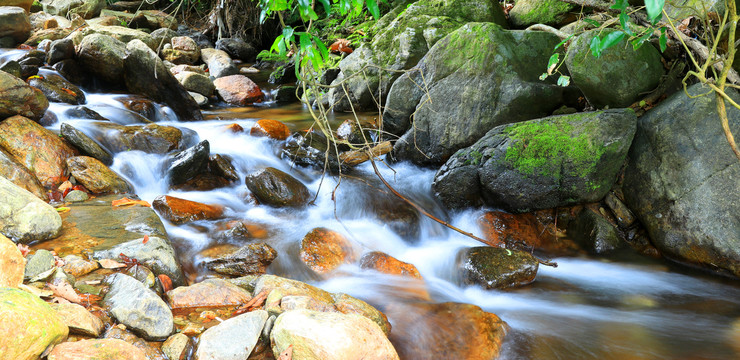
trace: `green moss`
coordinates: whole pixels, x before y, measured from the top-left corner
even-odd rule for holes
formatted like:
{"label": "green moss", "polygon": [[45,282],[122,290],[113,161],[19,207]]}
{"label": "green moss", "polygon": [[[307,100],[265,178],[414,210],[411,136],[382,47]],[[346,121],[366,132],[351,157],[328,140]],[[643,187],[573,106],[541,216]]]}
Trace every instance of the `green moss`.
{"label": "green moss", "polygon": [[477,150],[473,150],[464,155],[464,164],[467,165],[472,165],[476,166],[480,164],[483,157],[483,154]]}
{"label": "green moss", "polygon": [[538,0],[534,6],[527,12],[521,15],[521,21],[527,23],[538,23],[549,24],[558,23],[563,15],[572,9],[574,5],[557,0],[544,0],[540,1]]}
{"label": "green moss", "polygon": [[[604,154],[605,149],[594,146],[589,140],[587,129],[576,136],[571,135],[575,127],[568,122],[569,116],[564,116],[559,119],[545,122],[534,122],[518,124],[508,128],[504,132],[513,140],[513,144],[508,147],[505,156],[505,161],[518,171],[528,175],[551,176],[559,180],[563,174],[563,164],[568,163],[572,166],[573,173],[568,175],[584,177],[590,174],[596,166],[598,160]],[[597,184],[592,188],[599,188]]]}

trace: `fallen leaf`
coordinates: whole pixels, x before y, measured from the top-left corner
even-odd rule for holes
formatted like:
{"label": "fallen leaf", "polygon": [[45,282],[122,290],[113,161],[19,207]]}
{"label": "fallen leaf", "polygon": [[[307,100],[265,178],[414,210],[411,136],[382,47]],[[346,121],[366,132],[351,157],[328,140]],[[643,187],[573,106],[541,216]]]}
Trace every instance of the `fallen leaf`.
{"label": "fallen leaf", "polygon": [[98,262],[101,266],[102,267],[106,269],[114,269],[126,267],[126,265],[117,261],[110,259],[100,259],[102,260],[98,260]]}
{"label": "fallen leaf", "polygon": [[277,360],[292,360],[293,348],[292,344],[291,346],[290,344],[279,356]]}
{"label": "fallen leaf", "polygon": [[26,255],[30,252],[30,248],[27,245],[23,244],[17,244],[17,246],[23,257],[28,256]]}
{"label": "fallen leaf", "polygon": [[235,310],[234,315],[237,315],[249,312],[255,309],[263,306],[266,300],[268,294],[267,290],[264,290],[254,297],[249,301]]}
{"label": "fallen leaf", "polygon": [[69,207],[60,207],[56,208],[56,210],[58,213],[65,213],[71,210],[70,209]]}
{"label": "fallen leaf", "polygon": [[151,205],[147,202],[142,200],[138,200],[130,199],[126,197],[123,198],[118,200],[116,200],[112,201],[111,205],[115,207],[133,205],[139,205],[147,207],[151,207]]}
{"label": "fallen leaf", "polygon": [[149,239],[148,235],[145,235],[143,239],[142,243],[145,244],[149,241]]}
{"label": "fallen leaf", "polygon": [[79,304],[88,304],[91,302],[96,301],[101,299],[100,296],[87,294],[82,295],[78,294],[74,288],[67,282],[61,282],[57,285],[49,283],[47,285],[52,292],[57,296],[66,300]]}

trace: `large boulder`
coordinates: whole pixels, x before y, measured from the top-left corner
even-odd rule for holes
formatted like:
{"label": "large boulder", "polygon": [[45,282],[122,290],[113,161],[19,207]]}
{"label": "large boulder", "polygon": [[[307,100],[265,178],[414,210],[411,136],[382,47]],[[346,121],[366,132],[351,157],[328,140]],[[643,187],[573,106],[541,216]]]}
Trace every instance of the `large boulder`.
{"label": "large boulder", "polygon": [[106,282],[110,285],[110,289],[103,300],[103,304],[107,307],[114,318],[131,330],[149,340],[165,340],[174,330],[173,316],[168,306],[156,293],[134,278],[125,274],[117,273],[107,277]]}
{"label": "large boulder", "polygon": [[37,296],[18,289],[0,287],[0,330],[5,336],[0,337],[0,346],[2,359],[30,360],[39,358],[46,349],[65,340],[69,331],[67,327],[52,309],[42,300]]}
{"label": "large boulder", "polygon": [[91,28],[97,33],[109,36],[126,44],[134,40],[139,40],[145,43],[150,49],[155,50],[157,49],[157,44],[155,39],[149,34],[142,31],[121,26],[114,25],[112,26],[95,26]]}
{"label": "large boulder", "polygon": [[93,33],[84,37],[77,47],[77,59],[82,66],[95,76],[100,78],[112,84],[120,86],[121,81],[123,80],[124,66],[124,59],[126,56],[126,44],[109,36],[101,34]]}
{"label": "large boulder", "polygon": [[301,181],[286,173],[271,167],[269,167],[248,175],[245,179],[246,185],[259,202],[267,205],[279,207],[287,206],[292,207],[299,207],[307,205],[310,200],[311,195],[309,190]]}
{"label": "large boulder", "polygon": [[224,360],[239,360],[248,358],[260,338],[264,326],[269,316],[266,310],[257,310],[234,317],[224,321],[214,327],[210,328],[200,335],[198,347],[195,352],[194,359],[199,360],[215,359]]}
{"label": "large boulder", "polygon": [[0,119],[4,119],[15,115],[19,115],[36,120],[40,119],[44,114],[49,105],[49,101],[40,90],[30,86],[20,79],[4,71],[0,71]]}
{"label": "large boulder", "polygon": [[13,38],[18,43],[24,42],[30,36],[32,28],[28,14],[23,8],[15,6],[0,6],[0,38],[8,36]]}
{"label": "large boulder", "polygon": [[197,121],[203,119],[198,105],[178,81],[168,70],[162,61],[152,49],[139,40],[133,40],[127,44],[127,54],[124,64],[124,80],[129,91],[145,96],[155,101],[164,103],[171,107],[181,121]]}
{"label": "large boulder", "polygon": [[64,16],[76,14],[86,19],[90,19],[98,16],[106,4],[106,0],[42,0],[43,11],[49,14],[54,15]]}
{"label": "large boulder", "polygon": [[346,84],[349,94],[349,100],[341,87],[330,90],[329,97],[330,103],[335,104],[335,110],[350,111],[350,100],[355,109],[367,109],[376,107],[374,99],[385,99],[389,88],[400,75],[399,70],[411,69],[435,43],[446,35],[468,22],[493,22],[505,27],[507,23],[499,1],[489,0],[480,1],[462,0],[422,0],[409,4],[405,2],[379,20],[373,30],[376,34],[371,43],[358,49],[339,63],[341,71],[334,84],[347,80]]}
{"label": "large boulder", "polygon": [[606,37],[612,30],[592,30],[578,36],[573,40],[568,48],[565,63],[573,83],[581,90],[589,102],[596,108],[603,108],[607,106],[612,108],[629,106],[639,98],[641,94],[651,91],[658,85],[664,72],[660,52],[648,42],[635,51],[632,46],[621,43],[604,50],[598,58],[592,55],[590,46],[595,36]]}
{"label": "large boulder", "polygon": [[133,125],[125,126],[107,122],[90,122],[85,129],[90,136],[104,147],[114,153],[133,150],[139,150],[147,153],[164,154],[174,150],[182,149],[185,143],[182,131],[175,127],[155,124],[141,125]]}
{"label": "large boulder", "polygon": [[32,173],[13,156],[1,148],[0,149],[0,176],[4,177],[12,182],[16,185],[30,192],[42,200],[47,200],[46,190]]}
{"label": "large boulder", "polygon": [[436,196],[450,208],[487,205],[518,213],[597,201],[605,196],[617,179],[617,175],[623,164],[634,135],[637,121],[634,112],[628,108],[557,116],[495,127],[471,147],[460,150],[437,172],[432,186]]}
{"label": "large boulder", "polygon": [[495,126],[549,115],[563,103],[564,88],[538,79],[559,38],[549,33],[532,31],[509,31],[491,23],[471,23],[460,28],[435,44],[417,66],[418,70],[405,74],[391,86],[384,116],[384,129],[396,135],[403,135],[395,144],[393,154],[398,160],[407,159],[419,164],[436,165],[443,163],[456,151],[473,143]]}
{"label": "large boulder", "polygon": [[373,359],[382,360],[399,359],[395,349],[382,330],[377,324],[360,315],[320,312],[309,310],[294,310],[285,312],[276,319],[270,334],[270,340],[273,352],[276,358],[292,344],[293,350],[293,357],[297,359],[316,360]]}
{"label": "large boulder", "polygon": [[[629,161],[625,171],[623,187],[626,203],[645,227],[653,244],[668,258],[681,262],[723,271],[740,277],[740,189],[740,163],[729,146],[722,129],[716,110],[716,99],[714,93],[691,99],[681,90],[651,110],[639,120],[635,139],[629,153]],[[728,105],[729,127],[735,135],[740,134],[740,111]],[[705,93],[709,90],[697,84],[687,90],[694,96]],[[728,90],[729,95],[736,101],[740,101],[740,97],[735,90]]]}
{"label": "large boulder", "polygon": [[97,194],[116,193],[134,193],[134,187],[127,181],[98,160],[94,158],[86,156],[75,156],[67,159],[67,164],[71,174],[77,182],[83,185],[92,192]]}
{"label": "large boulder", "polygon": [[256,83],[247,77],[242,75],[236,74],[217,78],[213,83],[218,94],[221,98],[229,104],[243,106],[261,102],[264,100],[264,94]]}
{"label": "large boulder", "polygon": [[509,17],[512,24],[517,27],[524,27],[538,23],[550,25],[557,25],[565,19],[568,12],[575,8],[574,4],[565,2],[560,0],[517,0],[514,6],[509,12]]}
{"label": "large boulder", "polygon": [[9,153],[13,155],[17,162],[24,164],[39,180],[45,187],[56,187],[64,181],[67,170],[66,159],[76,155],[76,151],[64,142],[59,136],[35,122],[21,116],[15,116],[0,122],[0,147],[5,149]]}
{"label": "large boulder", "polygon": [[239,71],[229,56],[225,51],[211,48],[203,48],[201,51],[201,59],[208,67],[210,75],[215,78],[218,78],[226,76],[235,75],[239,73]]}

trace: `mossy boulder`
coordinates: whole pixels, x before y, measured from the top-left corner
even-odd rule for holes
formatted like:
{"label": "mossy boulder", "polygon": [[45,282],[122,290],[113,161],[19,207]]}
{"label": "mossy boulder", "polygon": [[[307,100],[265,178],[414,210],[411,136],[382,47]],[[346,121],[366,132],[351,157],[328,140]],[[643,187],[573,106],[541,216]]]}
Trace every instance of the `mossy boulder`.
{"label": "mossy boulder", "polygon": [[[683,91],[679,91],[648,112],[639,120],[635,139],[629,154],[629,161],[625,171],[623,187],[626,203],[646,228],[651,241],[665,257],[681,262],[727,272],[740,278],[740,216],[740,163],[729,146],[716,112],[716,98],[714,93],[690,99]],[[729,127],[736,137],[740,132],[740,111],[728,105]],[[706,93],[709,89],[700,85],[694,85],[687,90],[693,96]],[[740,101],[740,96],[733,89],[727,92],[736,101]]]}
{"label": "mossy boulder", "polygon": [[0,288],[0,330],[5,336],[0,337],[0,355],[4,359],[14,359],[23,360],[38,359],[47,348],[65,340],[69,332],[68,328],[54,310],[46,303],[37,296],[24,291],[12,288]]}
{"label": "mossy boulder", "polygon": [[500,289],[523,286],[532,283],[535,279],[539,264],[536,258],[527,252],[494,247],[483,246],[466,249],[460,252],[462,272],[462,282],[466,284],[478,284],[487,289]]}
{"label": "mossy boulder", "polygon": [[664,72],[660,54],[657,49],[650,44],[645,44],[636,51],[627,42],[623,41],[603,51],[598,58],[592,55],[590,45],[595,36],[603,38],[613,31],[611,30],[601,31],[593,30],[582,34],[574,39],[568,49],[565,62],[573,83],[580,89],[591,104],[597,108],[609,107],[613,108],[629,106],[639,98],[641,94],[651,91],[658,85]]}
{"label": "mossy boulder", "polygon": [[[330,101],[338,111],[350,111],[350,101],[356,109],[367,109],[376,107],[373,95],[377,99],[384,99],[391,84],[401,75],[397,70],[411,69],[434,44],[446,35],[468,22],[492,22],[507,27],[505,16],[498,1],[488,0],[481,1],[463,0],[420,0],[398,10],[391,12],[380,19],[373,30],[376,34],[369,45],[361,47],[339,63],[341,71],[334,84],[347,79],[346,85],[350,97],[346,96],[341,88],[332,89],[329,94]],[[366,73],[362,76],[349,76],[362,71]]]}
{"label": "mossy boulder", "polygon": [[634,135],[637,118],[631,109],[611,110],[556,116],[496,127],[473,145],[459,151],[437,172],[432,186],[436,196],[449,207],[456,208],[485,205],[502,208],[510,212],[518,213],[597,201],[604,197],[613,185],[623,164]]}
{"label": "mossy boulder", "polygon": [[[538,80],[554,48],[560,40],[554,35],[544,32],[506,30],[493,23],[469,23],[437,42],[419,63],[416,71],[402,75],[391,87],[384,114],[384,130],[403,137],[394,145],[393,156],[400,160],[410,160],[418,164],[437,165],[444,163],[455,151],[472,144],[488,131],[498,125],[546,116],[562,105],[566,89],[553,83]],[[425,89],[417,84],[427,84]]]}
{"label": "mossy boulder", "polygon": [[550,25],[556,25],[565,19],[567,13],[573,9],[575,5],[558,0],[517,0],[514,7],[509,11],[509,17],[512,24],[517,27],[525,27],[534,24],[540,23]]}

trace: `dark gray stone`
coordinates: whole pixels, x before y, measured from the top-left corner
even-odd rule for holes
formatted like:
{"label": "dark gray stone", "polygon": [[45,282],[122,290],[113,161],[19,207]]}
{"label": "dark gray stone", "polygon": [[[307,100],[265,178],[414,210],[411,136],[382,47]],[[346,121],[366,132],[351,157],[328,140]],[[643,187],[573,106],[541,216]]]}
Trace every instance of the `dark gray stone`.
{"label": "dark gray stone", "polygon": [[295,207],[299,207],[307,205],[311,198],[311,194],[305,185],[297,179],[286,173],[271,167],[269,167],[247,176],[245,182],[247,187],[257,199],[262,204],[278,207],[288,206]]}
{"label": "dark gray stone", "polygon": [[533,282],[536,276],[539,264],[535,257],[526,252],[486,246],[484,247],[474,247],[461,251],[461,260],[463,283],[468,284],[478,284],[487,289],[499,289],[522,286]]}
{"label": "dark gray stone", "polygon": [[110,285],[110,289],[103,300],[103,304],[107,307],[114,318],[129,329],[150,341],[161,341],[166,339],[174,330],[173,316],[167,304],[154,292],[132,277],[121,273],[117,273],[106,278],[106,282]]}
{"label": "dark gray stone", "polygon": [[69,142],[81,151],[81,153],[94,158],[109,166],[113,164],[113,156],[109,151],[103,148],[91,138],[67,123],[63,123],[61,126],[61,135]]}
{"label": "dark gray stone", "polygon": [[175,154],[172,158],[171,163],[166,171],[168,179],[169,185],[179,185],[184,183],[191,179],[203,171],[209,159],[210,149],[209,143],[206,139],[190,148]]}

